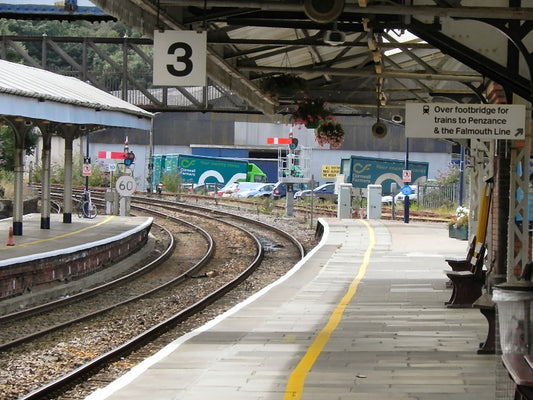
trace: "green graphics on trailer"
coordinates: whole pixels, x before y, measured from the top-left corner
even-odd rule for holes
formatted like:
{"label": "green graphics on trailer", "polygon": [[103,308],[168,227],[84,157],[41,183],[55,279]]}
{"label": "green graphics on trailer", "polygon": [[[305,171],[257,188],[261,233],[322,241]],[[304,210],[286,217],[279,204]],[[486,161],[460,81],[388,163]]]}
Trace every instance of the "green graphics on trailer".
{"label": "green graphics on trailer", "polygon": [[152,182],[156,185],[160,183],[164,175],[168,173],[177,172],[178,166],[178,154],[170,154],[166,155],[152,155],[153,168],[152,177]]}
{"label": "green graphics on trailer", "polygon": [[[347,182],[358,188],[365,188],[370,184],[381,184],[384,189],[384,192],[388,192],[391,183],[395,182],[400,188],[403,184],[403,176],[405,168],[405,162],[401,160],[355,156],[341,160],[341,174],[345,175]],[[427,179],[429,163],[425,162],[409,161],[408,166],[411,176],[410,184],[416,184]]]}
{"label": "green graphics on trailer", "polygon": [[266,181],[266,175],[254,164],[244,160],[215,157],[200,156],[184,154],[170,154],[166,155],[153,155],[154,168],[153,173],[154,178],[153,181],[157,184],[161,179],[163,173],[169,173],[176,172],[180,174],[184,183],[191,183],[200,185],[208,183],[213,183],[224,184],[237,181],[241,181],[262,182]]}
{"label": "green graphics on trailer", "polygon": [[199,184],[210,183],[218,183],[222,184],[228,182],[233,182],[239,180],[247,180],[248,162],[243,160],[234,160],[219,158],[192,156],[180,154],[179,161],[178,171],[181,175],[184,182],[190,182]]}

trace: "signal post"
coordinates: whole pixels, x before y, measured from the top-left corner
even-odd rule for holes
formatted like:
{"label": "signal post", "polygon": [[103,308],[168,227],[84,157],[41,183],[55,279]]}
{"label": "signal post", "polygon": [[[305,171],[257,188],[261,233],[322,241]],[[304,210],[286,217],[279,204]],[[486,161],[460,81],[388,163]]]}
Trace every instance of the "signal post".
{"label": "signal post", "polygon": [[[129,216],[130,210],[131,195],[135,192],[137,187],[135,179],[133,177],[133,167],[135,159],[135,154],[129,150],[129,144],[127,136],[124,145],[124,152],[98,151],[98,158],[113,160],[108,165],[108,170],[111,174],[110,185],[105,195],[106,205],[106,213],[109,214],[124,216]],[[124,168],[121,176],[118,177],[114,189],[111,185],[113,178],[113,174],[116,170],[117,164],[123,164]]]}
{"label": "signal post", "polygon": [[286,208],[285,217],[294,217],[294,194],[293,185],[296,183],[306,183],[310,181],[310,149],[302,148],[298,148],[298,139],[293,137],[292,130],[287,138],[267,138],[267,144],[272,144],[285,145],[288,147],[278,147],[278,180],[286,185]]}

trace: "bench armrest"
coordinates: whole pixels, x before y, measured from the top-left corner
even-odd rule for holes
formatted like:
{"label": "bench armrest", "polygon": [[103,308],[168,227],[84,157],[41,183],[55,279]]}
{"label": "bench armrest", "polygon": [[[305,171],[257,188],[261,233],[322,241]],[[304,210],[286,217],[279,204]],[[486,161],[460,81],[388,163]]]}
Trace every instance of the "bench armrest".
{"label": "bench armrest", "polygon": [[526,386],[533,386],[533,370],[530,366],[526,361],[523,354],[503,354],[502,357],[502,361],[509,374],[513,380],[517,385]]}
{"label": "bench armrest", "polygon": [[473,305],[474,308],[485,309],[494,309],[495,307],[495,303],[492,299],[491,295],[487,293],[485,293],[474,302]]}
{"label": "bench armrest", "polygon": [[446,261],[452,269],[454,271],[459,271],[468,270],[472,267],[471,266],[470,260],[462,259],[446,259]]}

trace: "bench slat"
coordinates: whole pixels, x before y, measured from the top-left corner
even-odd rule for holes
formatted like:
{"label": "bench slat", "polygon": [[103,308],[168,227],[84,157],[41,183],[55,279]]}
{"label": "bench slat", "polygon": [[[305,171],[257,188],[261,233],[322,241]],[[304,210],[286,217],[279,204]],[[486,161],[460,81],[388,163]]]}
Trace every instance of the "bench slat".
{"label": "bench slat", "polygon": [[503,354],[502,359],[503,363],[509,374],[513,380],[517,385],[524,386],[533,386],[533,370],[527,362],[523,354]]}

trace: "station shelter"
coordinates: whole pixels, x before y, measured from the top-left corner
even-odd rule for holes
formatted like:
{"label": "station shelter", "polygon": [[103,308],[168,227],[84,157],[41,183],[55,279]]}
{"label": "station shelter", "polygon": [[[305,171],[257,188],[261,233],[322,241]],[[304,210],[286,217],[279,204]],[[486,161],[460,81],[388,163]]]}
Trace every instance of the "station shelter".
{"label": "station shelter", "polygon": [[0,60],[0,124],[8,125],[14,130],[15,140],[14,195],[13,212],[13,235],[23,235],[23,209],[24,139],[28,130],[36,128],[40,130],[43,142],[41,159],[42,165],[41,229],[50,229],[51,200],[50,196],[51,150],[52,136],[58,135],[64,138],[64,198],[63,223],[71,223],[73,206],[72,199],[73,141],[94,131],[107,127],[133,128],[146,131],[147,136],[151,132],[153,114],[116,97],[76,78],[62,76],[45,70]]}

